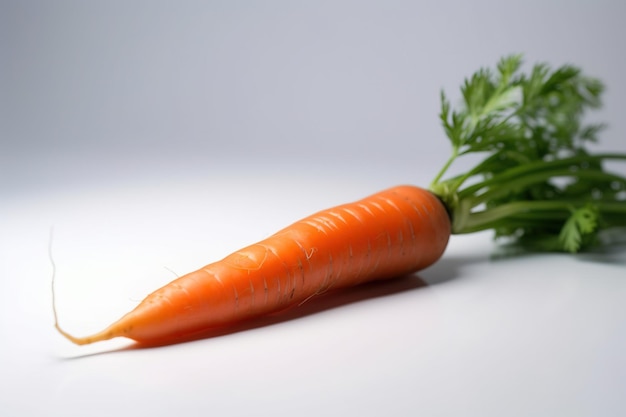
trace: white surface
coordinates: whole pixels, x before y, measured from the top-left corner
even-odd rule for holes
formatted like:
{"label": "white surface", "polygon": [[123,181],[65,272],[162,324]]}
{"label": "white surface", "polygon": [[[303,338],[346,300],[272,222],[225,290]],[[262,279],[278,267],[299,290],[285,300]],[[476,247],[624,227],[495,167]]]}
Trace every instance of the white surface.
{"label": "white surface", "polygon": [[64,326],[78,335],[99,329],[135,306],[146,294],[174,277],[217,259],[313,211],[404,182],[426,185],[449,152],[437,118],[441,86],[454,96],[463,77],[509,53],[524,52],[528,61],[573,62],[607,83],[606,106],[597,117],[610,123],[600,147],[624,151],[625,56],[622,51],[624,3],[616,1],[530,1],[372,2],[339,0],[330,2],[139,2],[1,2],[0,11],[0,410],[2,416],[244,415],[377,416],[622,416],[626,414],[626,250],[622,247],[602,255],[498,257],[488,234],[454,237],[442,261],[413,278],[364,287],[306,304],[300,311],[257,323],[244,331],[178,345],[146,350],[129,349],[124,339],[78,348],[54,333],[52,321],[48,248],[50,227],[54,227],[53,253],[57,268],[59,316]]}
{"label": "white surface", "polygon": [[133,307],[144,295],[173,278],[171,270],[181,273],[200,267],[302,215],[327,205],[365,194],[366,185],[313,180],[269,178],[259,175],[248,181],[209,178],[157,187],[146,184],[43,197],[12,205],[3,214],[1,249],[3,256],[2,335],[0,403],[5,415],[154,415],[357,415],[525,416],[529,415],[618,416],[626,410],[623,388],[626,383],[626,273],[626,248],[602,255],[548,255],[491,259],[495,251],[489,236],[454,237],[442,261],[412,278],[363,287],[310,302],[299,309],[234,333],[168,347],[124,350],[130,344],[123,340],[76,348],[53,331],[50,297],[51,267],[47,259],[48,225],[55,224],[53,251],[57,269],[59,314],[63,325],[77,335],[96,331]]}

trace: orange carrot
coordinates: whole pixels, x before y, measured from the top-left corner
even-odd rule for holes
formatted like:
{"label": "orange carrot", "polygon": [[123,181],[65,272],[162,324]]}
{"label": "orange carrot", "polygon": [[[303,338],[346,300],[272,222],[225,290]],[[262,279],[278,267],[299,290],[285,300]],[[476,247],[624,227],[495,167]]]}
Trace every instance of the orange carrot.
{"label": "orange carrot", "polygon": [[55,326],[63,335],[76,344],[86,344],[118,337],[126,337],[142,343],[170,343],[194,333],[275,312],[299,304],[330,289],[351,286],[370,281],[395,277],[414,272],[430,265],[440,258],[446,247],[451,231],[450,220],[445,207],[437,197],[427,190],[412,186],[399,186],[378,193],[359,201],[322,211],[298,221],[264,240],[235,252],[221,260],[180,277],[149,295],[133,310],[101,332],[85,337],[75,337],[64,331],[55,319]]}

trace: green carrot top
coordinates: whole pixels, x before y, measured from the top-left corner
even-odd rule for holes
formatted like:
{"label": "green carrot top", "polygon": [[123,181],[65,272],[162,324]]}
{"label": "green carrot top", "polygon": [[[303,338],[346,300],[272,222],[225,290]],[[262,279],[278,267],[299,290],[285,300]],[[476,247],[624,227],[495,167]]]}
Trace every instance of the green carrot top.
{"label": "green carrot top", "polygon": [[[452,146],[451,156],[429,188],[444,201],[451,213],[453,233],[467,233],[494,228],[497,237],[507,237],[538,250],[578,252],[597,243],[601,230],[626,226],[626,177],[605,170],[606,160],[626,160],[626,153],[593,154],[585,146],[596,141],[604,124],[583,124],[583,116],[588,109],[600,107],[604,86],[600,81],[583,75],[579,68],[568,65],[552,70],[545,64],[536,64],[527,75],[520,72],[522,56],[516,55],[501,59],[496,70],[482,69],[465,81],[461,89],[463,102],[458,110],[453,110],[445,94],[441,94],[441,121]],[[462,174],[444,178],[449,169],[459,158],[469,154],[479,154],[480,162],[470,170]]]}

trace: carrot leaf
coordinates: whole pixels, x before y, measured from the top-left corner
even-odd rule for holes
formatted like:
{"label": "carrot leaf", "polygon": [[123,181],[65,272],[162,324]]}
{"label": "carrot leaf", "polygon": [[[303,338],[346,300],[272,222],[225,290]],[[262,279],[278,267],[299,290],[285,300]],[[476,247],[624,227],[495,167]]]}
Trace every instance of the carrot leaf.
{"label": "carrot leaf", "polygon": [[[605,126],[601,123],[584,124],[584,117],[589,110],[599,108],[604,87],[600,80],[584,75],[576,66],[566,65],[553,69],[543,63],[536,64],[525,73],[521,71],[523,62],[520,54],[501,58],[495,69],[482,68],[463,82],[461,89],[461,103],[454,109],[445,93],[441,93],[441,122],[452,147],[451,155],[431,184],[431,190],[444,201],[452,215],[453,233],[465,233],[493,229],[497,238],[508,238],[521,242],[532,242],[535,249],[577,252],[593,245],[599,232],[609,228],[626,226],[626,176],[606,169],[607,162],[626,161],[626,153],[610,153],[594,154],[586,147],[591,143],[596,143]],[[469,154],[478,155],[479,161],[471,170],[447,177],[455,162]]]}
{"label": "carrot leaf", "polygon": [[559,235],[559,239],[564,249],[570,252],[576,252],[580,249],[584,237],[592,234],[596,229],[598,224],[597,220],[597,211],[595,207],[591,205],[585,206],[574,210],[563,226]]}

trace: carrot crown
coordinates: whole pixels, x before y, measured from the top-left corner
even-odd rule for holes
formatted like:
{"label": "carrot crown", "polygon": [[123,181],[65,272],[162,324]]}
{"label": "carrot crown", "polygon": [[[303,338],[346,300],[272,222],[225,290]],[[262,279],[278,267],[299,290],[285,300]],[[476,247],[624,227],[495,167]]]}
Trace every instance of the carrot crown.
{"label": "carrot crown", "polygon": [[[583,124],[583,117],[589,109],[599,108],[604,87],[600,81],[583,75],[579,68],[567,64],[554,70],[545,64],[535,64],[528,73],[521,73],[522,57],[515,55],[501,58],[495,70],[480,69],[461,86],[462,100],[458,109],[453,110],[445,94],[441,93],[441,121],[452,146],[452,154],[429,188],[445,202],[453,218],[453,233],[467,233],[494,228],[497,238],[508,238],[537,250],[578,252],[602,241],[600,232],[616,227],[626,226],[626,177],[605,170],[606,161],[626,159],[625,153],[609,153],[593,154],[586,147],[596,141],[605,124]],[[469,154],[478,154],[480,162],[467,172],[444,178],[456,160]]]}

